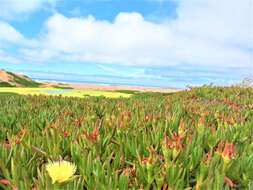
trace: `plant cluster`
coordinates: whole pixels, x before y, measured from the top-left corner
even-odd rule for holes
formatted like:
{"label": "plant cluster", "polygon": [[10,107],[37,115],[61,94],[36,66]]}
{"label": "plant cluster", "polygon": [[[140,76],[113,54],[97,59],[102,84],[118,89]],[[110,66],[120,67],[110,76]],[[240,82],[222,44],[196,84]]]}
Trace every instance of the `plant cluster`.
{"label": "plant cluster", "polygon": [[[253,90],[249,88],[241,88],[235,87],[225,88],[211,87],[207,86],[171,94],[147,93],[136,93],[130,98],[121,98],[113,99],[100,97],[74,98],[43,96],[36,96],[6,95],[0,96],[0,189],[31,189],[35,190],[48,189],[166,189],[253,189]],[[65,163],[62,168],[68,168],[69,173],[60,175],[56,172],[63,172],[60,165],[53,165],[53,162]]]}

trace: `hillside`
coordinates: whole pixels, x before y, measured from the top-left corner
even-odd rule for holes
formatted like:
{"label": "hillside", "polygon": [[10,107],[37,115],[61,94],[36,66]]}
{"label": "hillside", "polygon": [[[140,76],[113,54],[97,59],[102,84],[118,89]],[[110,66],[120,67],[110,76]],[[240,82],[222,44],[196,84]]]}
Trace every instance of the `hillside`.
{"label": "hillside", "polygon": [[0,70],[0,87],[38,87],[42,84],[37,82],[34,81],[30,78],[24,75],[17,74],[3,70]]}

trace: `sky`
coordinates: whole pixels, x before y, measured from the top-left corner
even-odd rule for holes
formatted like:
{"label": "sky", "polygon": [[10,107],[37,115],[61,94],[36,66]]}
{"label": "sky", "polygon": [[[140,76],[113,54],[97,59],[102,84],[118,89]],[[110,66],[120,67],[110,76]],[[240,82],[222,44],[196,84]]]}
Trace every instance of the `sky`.
{"label": "sky", "polygon": [[236,83],[245,78],[253,75],[253,0],[247,0],[118,0],[0,0],[0,68],[26,74],[35,79],[74,82],[91,82],[105,84],[115,84],[185,88],[188,84],[192,86],[207,84],[228,85]]}

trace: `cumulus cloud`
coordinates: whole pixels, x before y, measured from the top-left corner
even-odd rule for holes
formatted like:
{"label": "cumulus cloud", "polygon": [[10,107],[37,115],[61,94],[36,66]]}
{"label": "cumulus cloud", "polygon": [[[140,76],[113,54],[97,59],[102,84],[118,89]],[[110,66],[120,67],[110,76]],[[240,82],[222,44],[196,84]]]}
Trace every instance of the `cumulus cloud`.
{"label": "cumulus cloud", "polygon": [[159,60],[160,63],[166,56],[165,52],[170,46],[170,32],[169,27],[165,24],[157,24],[146,21],[139,13],[120,13],[112,23],[105,21],[100,21],[91,16],[84,18],[68,18],[59,14],[53,16],[46,22],[47,34],[43,40],[44,44],[47,49],[56,50],[63,53],[68,54],[74,59],[80,59],[78,60],[88,61],[125,64],[151,64]]}
{"label": "cumulus cloud", "polygon": [[213,43],[238,46],[244,48],[252,48],[253,36],[253,0],[245,0],[241,1],[233,0],[191,0],[179,0],[180,4],[178,11],[178,19],[176,20],[177,30],[181,33],[186,34],[194,38],[203,39],[207,39]]}
{"label": "cumulus cloud", "polygon": [[25,59],[21,56],[23,55],[16,54],[16,52],[11,52],[7,51],[10,49],[14,49],[13,50],[26,47],[30,49],[28,50],[32,50],[30,48],[36,47],[37,48],[39,47],[37,43],[39,42],[38,40],[34,39],[28,39],[24,37],[21,33],[16,30],[16,29],[6,22],[2,21],[0,21],[0,62],[15,63],[23,63],[21,62]]}
{"label": "cumulus cloud", "polygon": [[5,42],[17,43],[24,39],[23,35],[17,31],[12,26],[5,22],[1,22],[0,20],[0,45]]}
{"label": "cumulus cloud", "polygon": [[58,0],[0,0],[1,9],[0,12],[0,17],[4,18],[5,19],[19,19],[25,17],[38,10],[42,8],[45,8],[53,6],[56,2]]}
{"label": "cumulus cloud", "polygon": [[77,61],[100,63],[106,63],[132,65],[150,65],[154,66],[159,65],[166,66],[180,64],[203,65],[229,67],[233,66],[238,67],[252,67],[253,37],[253,25],[252,0],[244,0],[239,2],[236,0],[178,0],[177,18],[156,23],[146,20],[140,13],[119,13],[112,22],[104,20],[96,20],[94,16],[82,17],[67,17],[59,13],[51,16],[45,23],[43,33],[38,40],[34,48],[24,47],[20,52],[23,56],[28,58],[33,61],[63,60],[72,62]]}
{"label": "cumulus cloud", "polygon": [[[4,21],[0,21],[0,48],[10,47],[11,46],[17,48],[25,48],[23,47],[32,48],[37,48],[41,47],[37,44],[40,43],[38,39],[30,39],[25,37],[12,26],[6,22]],[[3,50],[0,49],[2,52]]]}

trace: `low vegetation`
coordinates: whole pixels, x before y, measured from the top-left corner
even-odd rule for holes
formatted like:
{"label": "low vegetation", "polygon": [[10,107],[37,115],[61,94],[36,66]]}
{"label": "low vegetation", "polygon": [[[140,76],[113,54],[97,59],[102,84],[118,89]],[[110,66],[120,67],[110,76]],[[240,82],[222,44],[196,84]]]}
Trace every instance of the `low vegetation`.
{"label": "low vegetation", "polygon": [[20,76],[11,72],[6,71],[8,72],[7,73],[11,76],[12,76],[12,82],[13,82],[21,86],[28,87],[39,87],[41,83],[36,82],[30,79],[29,77],[25,76]]}
{"label": "low vegetation", "polygon": [[123,97],[127,98],[131,96],[131,94],[127,93],[120,92],[114,91],[93,90],[80,90],[76,89],[60,88],[25,88],[21,87],[17,88],[9,87],[1,87],[0,89],[0,93],[13,93],[23,95],[40,95],[53,96],[72,97],[76,97],[83,98],[89,96],[101,96],[113,98]]}
{"label": "low vegetation", "polygon": [[0,82],[0,87],[14,87],[16,86],[8,82]]}
{"label": "low vegetation", "polygon": [[0,87],[38,87],[42,84],[35,81],[34,81],[28,77],[24,75],[21,75],[13,73],[8,71],[2,70],[0,70]]}
{"label": "low vegetation", "polygon": [[[40,96],[0,95],[0,188],[5,189],[95,189],[235,189],[253,189],[253,88],[240,88],[236,87],[226,88],[210,87],[206,86],[172,94],[146,93],[133,94],[130,98],[119,98],[113,99],[102,97],[72,98],[48,96]],[[62,168],[70,168],[68,173],[63,175],[59,174]],[[66,165],[55,165],[56,161],[60,161]]]}

